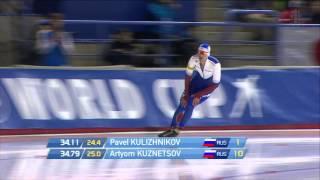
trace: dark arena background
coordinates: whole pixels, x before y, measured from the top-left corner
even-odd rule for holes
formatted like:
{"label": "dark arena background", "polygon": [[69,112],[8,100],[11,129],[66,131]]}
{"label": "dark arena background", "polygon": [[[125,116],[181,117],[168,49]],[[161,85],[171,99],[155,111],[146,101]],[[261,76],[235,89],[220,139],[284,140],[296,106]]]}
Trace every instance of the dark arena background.
{"label": "dark arena background", "polygon": [[[68,0],[5,0],[0,2],[0,180],[35,180],[54,179],[97,180],[101,179],[120,180],[219,180],[225,179],[320,180],[320,0],[271,0],[267,1],[249,0]],[[218,88],[213,91],[206,101],[195,108],[191,118],[176,138],[170,137],[169,141],[184,141],[182,146],[125,146],[125,140],[119,146],[111,147],[110,140],[137,139],[159,140],[158,134],[168,129],[184,88],[185,69],[191,56],[197,54],[199,43],[208,43],[211,47],[210,55],[219,59],[222,69],[221,81]],[[181,150],[184,155],[176,158],[154,156],[136,158],[132,157],[112,156],[113,148],[120,148],[119,152],[148,149],[153,152]]]}

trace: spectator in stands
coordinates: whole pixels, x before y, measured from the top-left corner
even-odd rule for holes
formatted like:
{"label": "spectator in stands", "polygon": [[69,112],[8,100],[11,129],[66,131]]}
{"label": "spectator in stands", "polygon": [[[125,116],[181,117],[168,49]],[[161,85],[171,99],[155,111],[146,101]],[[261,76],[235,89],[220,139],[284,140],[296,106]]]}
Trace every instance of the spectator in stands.
{"label": "spectator in stands", "polygon": [[319,66],[320,66],[320,39],[318,39],[315,44],[314,52],[316,53],[314,53],[315,57],[315,64]]}
{"label": "spectator in stands", "polygon": [[[179,4],[174,0],[155,0],[150,2],[147,6],[148,16],[148,20],[155,21],[172,21],[176,19],[176,10],[179,6]],[[175,31],[173,26],[171,25],[161,25],[157,27],[152,30],[161,38],[167,38],[173,35]]]}
{"label": "spectator in stands", "polygon": [[314,0],[314,1],[310,3],[311,15],[311,23],[318,24],[320,24],[320,1],[318,0]]}
{"label": "spectator in stands", "polygon": [[2,14],[4,11],[4,2],[0,2],[0,13]]}
{"label": "spectator in stands", "polygon": [[310,17],[309,17],[310,15],[306,5],[306,2],[299,0],[290,0],[286,9],[280,12],[279,22],[284,23],[306,23],[309,21]]}
{"label": "spectator in stands", "polygon": [[[164,24],[160,24],[162,25],[155,26],[151,28],[152,34],[154,34],[157,39],[161,38],[159,39],[166,40],[161,42],[161,45],[159,49],[159,54],[161,54],[162,55],[155,59],[155,63],[159,66],[165,66],[169,65],[170,66],[172,61],[171,61],[169,56],[165,56],[172,53],[172,48],[173,44],[171,42],[170,44],[170,39],[175,38],[178,31],[175,25]],[[176,0],[155,0],[150,2],[147,6],[147,8],[149,16],[149,20],[156,21],[172,21],[176,20],[176,12],[178,7],[179,9],[180,5],[181,4],[178,4]]]}
{"label": "spectator in stands", "polygon": [[50,14],[61,13],[62,13],[61,7],[62,1],[63,0],[34,0],[33,3],[33,11],[35,14],[39,14],[43,16],[50,16]]}
{"label": "spectator in stands", "polygon": [[188,26],[185,31],[182,31],[178,39],[173,44],[173,53],[177,55],[174,59],[174,65],[180,66],[181,67],[184,63],[185,65],[185,59],[187,59],[193,55],[195,53],[189,50],[192,49],[196,49],[199,43],[195,35],[196,27],[194,26]]}
{"label": "spectator in stands", "polygon": [[26,37],[24,38],[25,40],[20,49],[20,52],[19,52],[21,56],[19,60],[20,65],[21,64],[30,65],[39,65],[40,63],[40,55],[37,50],[35,44],[36,44],[36,40],[35,40],[37,32],[38,32],[42,29],[47,29],[49,24],[48,21],[49,20],[43,20],[38,23],[30,25],[30,28],[28,29]]}
{"label": "spectator in stands", "polygon": [[10,10],[10,7],[9,9],[10,5],[9,1],[0,1],[0,13],[3,14],[8,14]]}
{"label": "spectator in stands", "polygon": [[36,34],[36,48],[41,55],[41,60],[40,65],[51,66],[63,66],[69,64],[67,56],[73,52],[74,48],[73,38],[70,33],[64,32],[63,19],[63,14],[52,14],[50,21],[47,24],[43,24],[40,29]]}
{"label": "spectator in stands", "polygon": [[110,50],[105,50],[103,57],[104,61],[108,64],[115,65],[131,65],[133,64],[132,59],[132,55],[134,48],[133,44],[134,40],[133,37],[133,33],[126,29],[123,29],[113,35],[113,41],[111,44]]}
{"label": "spectator in stands", "polygon": [[[229,2],[229,7],[236,9],[258,10],[261,10],[266,9],[270,10],[274,9],[275,3],[274,5],[274,1],[249,0],[234,0]],[[252,23],[272,23],[276,21],[276,18],[266,14],[260,13],[250,12],[247,13],[238,13],[231,17],[233,21],[247,22]],[[252,34],[252,37],[249,39],[257,41],[267,40],[271,40],[275,37],[273,37],[273,31],[275,31],[271,28],[249,27],[244,28]]]}
{"label": "spectator in stands", "polygon": [[6,49],[7,53],[10,54],[8,58],[6,58],[9,64],[16,64],[18,60],[20,60],[21,55],[23,39],[23,33],[26,31],[22,28],[23,22],[24,24],[22,15],[21,17],[23,10],[23,1],[19,0],[2,0],[0,3],[0,13],[2,14],[9,15],[5,17],[1,17],[1,19],[6,19],[6,22],[0,26],[6,26],[4,27],[0,27],[5,34],[1,35],[4,36],[7,41],[4,45],[0,45],[1,48]]}

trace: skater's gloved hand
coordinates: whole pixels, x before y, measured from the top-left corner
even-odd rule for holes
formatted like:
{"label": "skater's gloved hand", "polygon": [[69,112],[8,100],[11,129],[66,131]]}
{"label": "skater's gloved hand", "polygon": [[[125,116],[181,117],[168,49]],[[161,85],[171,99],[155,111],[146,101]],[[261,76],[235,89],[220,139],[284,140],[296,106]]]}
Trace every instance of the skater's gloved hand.
{"label": "skater's gloved hand", "polygon": [[196,96],[194,96],[192,104],[194,106],[198,105],[200,102],[200,97]]}

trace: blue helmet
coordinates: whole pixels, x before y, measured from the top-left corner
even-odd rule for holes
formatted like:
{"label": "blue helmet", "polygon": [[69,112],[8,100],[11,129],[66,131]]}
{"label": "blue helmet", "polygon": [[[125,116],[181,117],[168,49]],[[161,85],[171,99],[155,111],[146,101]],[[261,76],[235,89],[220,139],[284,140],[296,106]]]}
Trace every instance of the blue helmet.
{"label": "blue helmet", "polygon": [[210,54],[211,48],[209,44],[207,43],[202,43],[201,45],[200,43],[198,50],[200,50],[208,53],[209,54]]}

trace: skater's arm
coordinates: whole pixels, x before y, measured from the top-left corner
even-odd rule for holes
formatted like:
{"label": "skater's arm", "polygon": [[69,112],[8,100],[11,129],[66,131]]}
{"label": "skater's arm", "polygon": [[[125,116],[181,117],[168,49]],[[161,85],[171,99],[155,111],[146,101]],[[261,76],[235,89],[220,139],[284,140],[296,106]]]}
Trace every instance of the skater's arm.
{"label": "skater's arm", "polygon": [[189,97],[190,95],[190,86],[192,78],[192,75],[195,68],[195,59],[192,57],[191,57],[188,62],[188,64],[186,70],[185,80],[184,87],[184,96],[185,96]]}
{"label": "skater's arm", "polygon": [[213,70],[212,83],[206,88],[198,92],[193,95],[194,97],[199,98],[203,96],[211,93],[219,86],[221,78],[221,67],[220,63],[216,63],[218,64],[215,64]]}
{"label": "skater's arm", "polygon": [[219,83],[215,84],[217,83],[213,83],[211,84],[206,88],[194,94],[193,96],[199,98],[205,95],[212,93],[219,85]]}
{"label": "skater's arm", "polygon": [[189,97],[190,97],[190,85],[192,77],[188,75],[185,75],[184,86],[184,96]]}
{"label": "skater's arm", "polygon": [[186,70],[186,74],[184,78],[184,90],[183,95],[186,100],[190,97],[190,86],[192,78],[192,74],[195,68],[195,59],[192,57],[191,57],[188,62],[187,68]]}
{"label": "skater's arm", "polygon": [[190,95],[190,86],[192,78],[192,75],[195,68],[195,59],[192,57],[191,57],[188,62],[187,68],[186,69],[186,73],[184,81],[184,91],[181,101],[182,99],[182,105],[185,106],[186,106],[187,103],[189,99]]}

